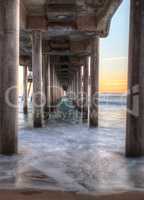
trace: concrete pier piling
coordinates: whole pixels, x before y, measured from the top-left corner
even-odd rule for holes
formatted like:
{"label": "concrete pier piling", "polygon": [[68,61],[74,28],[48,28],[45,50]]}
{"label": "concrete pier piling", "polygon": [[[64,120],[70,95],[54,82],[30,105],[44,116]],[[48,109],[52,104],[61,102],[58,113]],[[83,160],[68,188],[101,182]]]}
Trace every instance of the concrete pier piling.
{"label": "concrete pier piling", "polygon": [[88,59],[86,56],[84,68],[83,84],[83,93],[84,91],[83,98],[83,122],[87,122],[88,118]]}
{"label": "concrete pier piling", "polygon": [[28,112],[28,94],[27,89],[28,81],[27,66],[23,66],[23,97],[24,101],[23,104],[23,110],[24,114],[27,114]]}
{"label": "concrete pier piling", "polygon": [[133,157],[144,156],[144,75],[143,77],[144,71],[144,13],[144,1],[140,0],[134,1],[136,0],[131,0],[131,8],[130,23],[129,56],[129,62],[128,83],[128,95],[127,116],[127,123],[126,144],[126,156],[131,157]]}
{"label": "concrete pier piling", "polygon": [[32,61],[33,79],[33,107],[34,127],[42,127],[43,111],[42,106],[43,108],[42,101],[42,36],[41,31],[33,31],[32,38]]}
{"label": "concrete pier piling", "polygon": [[17,85],[17,80],[19,60],[19,14],[20,4],[19,0],[0,0],[0,153],[8,155],[13,154],[17,152]]}
{"label": "concrete pier piling", "polygon": [[99,37],[97,37],[92,41],[91,48],[91,55],[90,72],[90,101],[89,124],[90,127],[98,127],[98,96],[99,78]]}

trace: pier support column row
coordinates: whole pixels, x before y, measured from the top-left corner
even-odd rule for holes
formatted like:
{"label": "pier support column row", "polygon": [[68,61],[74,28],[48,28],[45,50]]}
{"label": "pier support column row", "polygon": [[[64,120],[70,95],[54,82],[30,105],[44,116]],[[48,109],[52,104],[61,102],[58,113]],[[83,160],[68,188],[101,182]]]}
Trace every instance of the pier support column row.
{"label": "pier support column row", "polygon": [[8,155],[13,154],[17,152],[17,80],[19,60],[19,14],[20,4],[19,0],[0,0],[0,154]]}
{"label": "pier support column row", "polygon": [[131,6],[130,27],[130,37],[129,56],[129,60],[128,93],[128,101],[127,124],[126,145],[126,156],[132,157],[143,156],[144,154],[144,1],[142,0],[131,0]]}

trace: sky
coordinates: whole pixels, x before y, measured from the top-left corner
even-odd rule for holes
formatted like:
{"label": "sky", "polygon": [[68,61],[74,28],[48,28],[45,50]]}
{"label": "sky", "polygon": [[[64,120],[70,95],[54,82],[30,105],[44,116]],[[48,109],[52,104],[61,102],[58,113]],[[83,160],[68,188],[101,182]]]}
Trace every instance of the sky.
{"label": "sky", "polygon": [[113,17],[110,29],[110,32],[108,37],[100,40],[100,72],[99,76],[100,86],[100,92],[102,92],[123,93],[127,91],[127,81],[128,59],[128,54],[129,32],[129,13],[130,1],[128,0],[123,0],[123,2]]}

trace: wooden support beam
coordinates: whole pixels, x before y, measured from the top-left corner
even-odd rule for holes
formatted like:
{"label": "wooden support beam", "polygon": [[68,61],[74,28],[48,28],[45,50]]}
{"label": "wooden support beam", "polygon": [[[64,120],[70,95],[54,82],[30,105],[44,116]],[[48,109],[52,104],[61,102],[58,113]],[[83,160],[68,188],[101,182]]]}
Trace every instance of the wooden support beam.
{"label": "wooden support beam", "polygon": [[130,23],[129,56],[129,62],[128,83],[128,95],[127,124],[126,145],[126,156],[131,157],[133,157],[144,156],[144,13],[144,1],[142,0],[131,0],[131,8]]}
{"label": "wooden support beam", "polygon": [[17,98],[17,80],[19,60],[19,14],[20,4],[19,0],[0,0],[0,154],[10,155],[16,153],[17,153]]}

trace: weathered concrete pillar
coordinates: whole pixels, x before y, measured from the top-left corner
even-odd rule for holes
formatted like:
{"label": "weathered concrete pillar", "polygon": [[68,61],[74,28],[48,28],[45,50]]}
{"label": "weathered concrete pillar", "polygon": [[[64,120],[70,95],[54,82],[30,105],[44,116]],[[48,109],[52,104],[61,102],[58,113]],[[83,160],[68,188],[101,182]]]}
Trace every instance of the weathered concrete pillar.
{"label": "weathered concrete pillar", "polygon": [[49,102],[49,93],[48,95],[49,91],[48,84],[49,86],[48,81],[49,73],[48,75],[49,71],[48,69],[49,61],[49,56],[47,55],[43,55],[43,65],[42,70],[43,68],[43,74],[42,72],[43,76],[43,90],[45,98],[44,112],[48,112]]}
{"label": "weathered concrete pillar", "polygon": [[17,84],[17,80],[19,60],[19,12],[20,4],[19,0],[0,0],[0,154],[10,155],[17,152],[17,88],[16,90]]}
{"label": "weathered concrete pillar", "polygon": [[78,98],[78,92],[79,94],[78,88],[78,84],[79,80],[78,75],[78,71],[76,71],[75,75],[75,79],[76,83],[75,81],[75,87],[76,99]]}
{"label": "weathered concrete pillar", "polygon": [[60,89],[59,82],[57,76],[56,74],[56,101],[57,103],[60,97],[60,92],[59,94]]}
{"label": "weathered concrete pillar", "polygon": [[27,66],[24,66],[23,69],[23,96],[24,100],[23,109],[24,114],[27,114],[28,112],[28,94],[27,89],[28,81],[27,70]]}
{"label": "weathered concrete pillar", "polygon": [[87,122],[88,116],[88,58],[86,58],[85,61],[84,69],[83,84],[83,122]]}
{"label": "weathered concrete pillar", "polygon": [[82,86],[81,79],[82,81],[81,70],[81,66],[78,71],[79,81],[79,91],[80,95],[82,91]]}
{"label": "weathered concrete pillar", "polygon": [[[45,55],[42,55],[42,85],[43,93],[45,96],[46,99],[46,86],[45,88],[46,84],[46,64],[47,60],[46,62],[47,58],[47,55],[43,54]],[[44,111],[45,109],[45,104],[44,106]],[[43,46],[43,43],[42,44]]]}
{"label": "weathered concrete pillar", "polygon": [[51,56],[50,70],[50,110],[53,111],[54,98],[53,87],[53,83],[54,79],[53,81],[54,76],[53,78],[54,71],[53,73],[54,69],[54,65],[53,61],[54,63],[54,58],[55,57]]}
{"label": "weathered concrete pillar", "polygon": [[78,80],[77,91],[78,89],[77,103],[77,104],[79,108],[81,112],[82,110],[81,111],[82,101],[82,80],[81,71],[81,67],[79,67],[77,74]]}
{"label": "weathered concrete pillar", "polygon": [[77,95],[79,95],[79,71],[77,71],[76,76],[77,76],[77,80],[76,87]]}
{"label": "weathered concrete pillar", "polygon": [[97,127],[98,125],[98,90],[99,74],[99,38],[97,37],[93,39],[92,44],[91,60],[90,71],[90,103],[89,121],[89,126],[92,127]]}
{"label": "weathered concrete pillar", "polygon": [[75,74],[73,74],[72,83],[72,96],[74,102],[75,99]]}
{"label": "weathered concrete pillar", "polygon": [[50,76],[51,76],[50,72],[50,68],[51,64],[50,65],[51,61],[51,57],[49,55],[48,58],[48,105],[49,111],[50,113],[51,99],[51,87],[50,89],[51,81]]}
{"label": "weathered concrete pillar", "polygon": [[34,118],[34,127],[41,127],[42,125],[43,114],[42,110],[42,36],[40,31],[33,31],[32,40],[33,38],[32,45],[32,61],[33,79],[33,98]]}
{"label": "weathered concrete pillar", "polygon": [[128,96],[128,103],[127,124],[126,145],[126,156],[133,157],[139,156],[143,156],[144,154],[144,1],[142,0],[131,0],[131,6],[130,27],[130,35],[129,56],[129,68],[128,87],[129,91]]}
{"label": "weathered concrete pillar", "polygon": [[50,56],[47,56],[47,63],[46,74],[46,78],[45,76],[46,81],[45,85],[46,89],[45,94],[46,92],[46,111],[49,111],[49,98],[50,94],[49,85],[49,78],[50,80],[49,76],[50,78],[50,73],[49,69],[50,65]]}
{"label": "weathered concrete pillar", "polygon": [[57,94],[57,86],[56,73],[55,64],[55,60],[54,58],[54,63],[53,76],[53,93],[54,97],[53,95],[54,99],[54,105],[56,108]]}
{"label": "weathered concrete pillar", "polygon": [[81,91],[80,89],[81,93],[80,91],[80,96],[79,99],[80,97],[80,101],[81,115],[81,120],[83,123],[83,109],[84,95],[84,86],[83,82],[84,74],[84,67],[82,64],[80,71],[80,77],[81,77],[80,81],[81,79],[80,83]]}
{"label": "weathered concrete pillar", "polygon": [[75,87],[76,89],[76,74],[74,72],[73,77],[72,88],[73,96],[73,100],[76,104],[76,92]]}
{"label": "weathered concrete pillar", "polygon": [[60,91],[61,90],[60,85],[58,78],[57,76],[57,97],[59,100],[61,96]]}
{"label": "weathered concrete pillar", "polygon": [[72,79],[71,88],[71,92],[74,93],[74,76]]}

